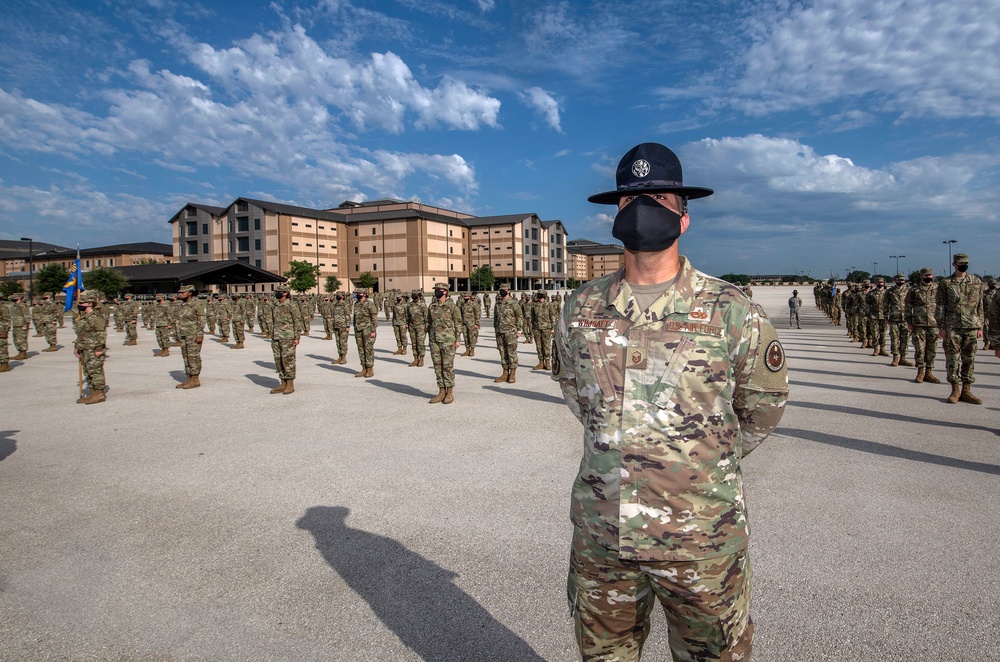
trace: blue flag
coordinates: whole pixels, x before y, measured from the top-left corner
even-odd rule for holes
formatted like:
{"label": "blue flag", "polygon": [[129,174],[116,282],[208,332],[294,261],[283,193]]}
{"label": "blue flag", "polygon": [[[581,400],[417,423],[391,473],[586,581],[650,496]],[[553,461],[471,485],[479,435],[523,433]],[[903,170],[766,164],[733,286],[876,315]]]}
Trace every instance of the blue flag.
{"label": "blue flag", "polygon": [[66,300],[64,312],[67,312],[71,310],[76,300],[81,292],[85,291],[82,281],[82,275],[80,267],[80,257],[78,248],[75,263],[71,269],[69,278],[63,288],[63,291],[66,295]]}

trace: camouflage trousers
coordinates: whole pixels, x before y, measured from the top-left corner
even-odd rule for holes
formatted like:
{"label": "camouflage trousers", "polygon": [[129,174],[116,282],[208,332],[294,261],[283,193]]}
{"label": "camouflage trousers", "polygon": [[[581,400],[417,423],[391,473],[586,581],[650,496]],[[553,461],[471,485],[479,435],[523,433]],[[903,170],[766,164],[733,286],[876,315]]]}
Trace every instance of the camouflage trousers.
{"label": "camouflage trousers", "polygon": [[889,322],[890,348],[890,353],[895,356],[898,355],[905,357],[909,343],[909,331],[905,322]]}
{"label": "camouflage trousers", "polygon": [[472,324],[463,324],[462,330],[464,343],[467,348],[473,348],[477,345],[478,341],[479,330],[478,325]]}
{"label": "camouflage trousers", "polygon": [[536,328],[534,334],[537,355],[540,361],[547,361],[551,360],[552,354],[552,349],[554,330],[550,329],[540,329]]}
{"label": "camouflage trousers", "polygon": [[53,345],[57,344],[57,332],[58,326],[56,321],[49,322],[42,323],[42,332],[48,344]]}
{"label": "camouflage trousers", "polygon": [[137,319],[133,318],[134,319],[128,319],[124,321],[124,327],[127,341],[138,340],[137,329]]}
{"label": "camouflage trousers", "polygon": [[947,379],[949,383],[958,384],[971,384],[975,382],[974,374],[978,329],[950,329],[943,341],[943,345],[946,361]]}
{"label": "camouflage trousers", "polygon": [[218,325],[218,335],[223,338],[227,338],[229,337],[231,322],[231,318],[223,318],[221,317],[217,319]]}
{"label": "camouflage trousers", "polygon": [[800,327],[800,318],[798,309],[790,308],[789,311],[789,328],[795,328]]}
{"label": "camouflage trousers", "polygon": [[834,306],[831,311],[831,320],[837,325],[841,325],[842,313],[842,309],[838,306]]}
{"label": "camouflage trousers", "polygon": [[12,328],[13,343],[18,352],[27,352],[28,348],[28,330],[17,327]]}
{"label": "camouflage trousers", "polygon": [[915,366],[919,369],[926,369],[933,370],[935,364],[936,354],[936,348],[938,340],[938,328],[931,326],[914,326],[912,333],[912,343],[914,350],[914,360]]}
{"label": "camouflage trousers", "polygon": [[501,332],[497,331],[496,340],[498,350],[500,355],[501,367],[506,370],[518,367],[517,343],[517,332]]}
{"label": "camouflage trousers", "polygon": [[261,332],[266,335],[271,335],[271,327],[267,317],[263,315],[259,318]]}
{"label": "camouflage trousers", "polygon": [[323,317],[323,324],[324,334],[332,336],[334,332],[333,321],[333,317]]}
{"label": "camouflage trousers", "polygon": [[182,336],[177,338],[180,346],[185,368],[185,373],[189,376],[199,376],[202,368],[201,357],[201,344],[197,342],[193,336]]}
{"label": "camouflage trousers", "polygon": [[617,551],[602,547],[575,529],[567,585],[570,610],[575,622],[575,633],[583,660],[639,661],[650,626],[650,617],[656,601],[660,603],[669,626],[668,637],[673,659],[677,661],[716,661],[749,660],[752,646],[753,624],[749,614],[751,599],[751,565],[746,550],[733,555],[694,561],[636,562],[619,560]]}
{"label": "camouflage trousers", "polygon": [[208,333],[215,335],[216,331],[216,318],[211,315],[206,315],[206,324]]}
{"label": "camouflage trousers", "polygon": [[[102,345],[93,349],[83,349],[79,350],[81,364],[85,382],[89,387],[92,392],[103,392],[106,385],[104,369],[103,367],[106,359],[106,347]],[[100,356],[95,355],[99,350]]]}
{"label": "camouflage trousers", "polygon": [[392,328],[394,333],[397,345],[401,349],[405,350],[407,346],[407,327],[403,325],[394,324]]}
{"label": "camouflage trousers", "polygon": [[358,349],[360,361],[362,367],[373,367],[374,363],[374,349],[375,337],[371,336],[374,329],[355,329],[355,337]]}
{"label": "camouflage trousers", "polygon": [[170,328],[166,326],[156,326],[155,331],[157,343],[161,350],[166,349],[170,344]]}
{"label": "camouflage trousers", "polygon": [[430,351],[435,373],[437,386],[440,388],[450,388],[454,387],[454,374],[455,342],[446,342],[430,341]]}
{"label": "camouflage trousers", "polygon": [[247,329],[252,333],[254,329],[254,325],[255,315],[253,314],[247,314],[244,319],[245,324]]}
{"label": "camouflage trousers", "polygon": [[8,337],[9,331],[0,334],[0,363],[4,363],[9,362]]}
{"label": "camouflage trousers", "polygon": [[852,326],[854,331],[854,335],[862,342],[866,341],[867,333],[867,327],[865,319],[859,314],[855,313],[851,315]]}
{"label": "camouflage trousers", "polygon": [[244,326],[244,321],[242,317],[234,317],[231,321],[233,336],[236,343],[243,343],[245,339]]}
{"label": "camouflage trousers", "polygon": [[884,319],[880,319],[868,318],[868,340],[871,346],[879,351],[884,351],[885,346],[886,322]]}
{"label": "camouflage trousers", "polygon": [[339,356],[345,356],[348,352],[348,346],[349,330],[346,326],[342,328],[334,328],[334,332],[333,334],[336,340],[336,343]]}
{"label": "camouflage trousers", "polygon": [[276,369],[281,380],[294,380],[296,376],[296,351],[295,338],[290,339],[272,339],[271,344]]}
{"label": "camouflage trousers", "polygon": [[414,357],[420,358],[425,356],[425,339],[427,332],[426,327],[410,325],[409,328],[411,344],[412,344]]}

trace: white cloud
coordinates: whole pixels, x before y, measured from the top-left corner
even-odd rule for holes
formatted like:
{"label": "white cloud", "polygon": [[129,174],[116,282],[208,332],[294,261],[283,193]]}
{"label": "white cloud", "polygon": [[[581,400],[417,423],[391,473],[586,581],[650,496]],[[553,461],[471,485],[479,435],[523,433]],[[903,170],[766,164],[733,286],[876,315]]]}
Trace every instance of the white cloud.
{"label": "white cloud", "polygon": [[475,3],[483,13],[491,11],[495,8],[495,4],[494,0],[475,0]]}
{"label": "white cloud", "polygon": [[890,0],[874,3],[867,0],[820,0],[807,4],[757,5],[759,12],[751,26],[755,41],[745,55],[743,75],[736,88],[736,103],[750,113],[762,114],[811,106],[848,98],[871,106],[871,110],[892,112],[907,116],[931,116],[949,118],[1000,115],[1000,58],[1000,31],[997,27],[998,8],[995,0],[971,0],[960,3],[943,3],[936,0]]}
{"label": "white cloud", "polygon": [[560,111],[559,104],[550,94],[540,87],[532,87],[518,95],[522,102],[539,112],[545,120],[546,124],[558,132],[562,132],[560,124]]}

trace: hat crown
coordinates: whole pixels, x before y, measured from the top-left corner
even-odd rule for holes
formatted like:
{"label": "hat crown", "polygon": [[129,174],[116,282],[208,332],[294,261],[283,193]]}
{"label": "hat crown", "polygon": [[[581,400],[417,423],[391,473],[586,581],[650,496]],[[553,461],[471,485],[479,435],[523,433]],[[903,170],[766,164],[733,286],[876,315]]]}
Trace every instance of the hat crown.
{"label": "hat crown", "polygon": [[673,151],[659,143],[643,143],[634,147],[622,157],[617,168],[616,179],[617,188],[628,190],[646,187],[683,186],[683,175],[681,163]]}

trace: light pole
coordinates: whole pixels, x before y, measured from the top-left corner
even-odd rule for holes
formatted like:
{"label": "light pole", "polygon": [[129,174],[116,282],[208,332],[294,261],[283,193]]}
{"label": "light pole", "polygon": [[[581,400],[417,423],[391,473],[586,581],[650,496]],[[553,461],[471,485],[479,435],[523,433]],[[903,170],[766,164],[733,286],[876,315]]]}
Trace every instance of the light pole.
{"label": "light pole", "polygon": [[950,273],[952,262],[952,244],[957,243],[957,240],[946,240],[941,243],[948,244],[949,254],[948,268],[946,269],[946,273]]}
{"label": "light pole", "polygon": [[848,282],[848,279],[851,274],[855,271],[855,267],[851,267],[847,268],[846,274],[845,277],[845,282]]}
{"label": "light pole", "polygon": [[896,274],[900,273],[899,268],[899,259],[907,257],[905,255],[901,255],[897,256],[893,255],[895,256],[890,256],[891,259],[895,259],[896,261]]}
{"label": "light pole", "polygon": [[29,301],[33,301],[33,242],[32,238],[22,237],[20,241],[27,241],[29,244]]}
{"label": "light pole", "polygon": [[874,279],[876,272],[877,265],[878,263],[873,261],[873,266],[872,279]]}

